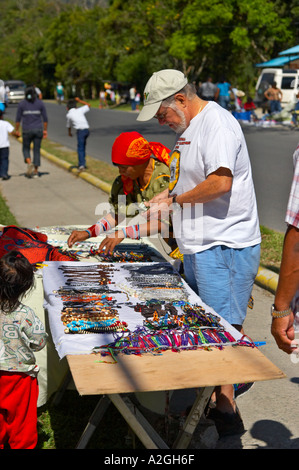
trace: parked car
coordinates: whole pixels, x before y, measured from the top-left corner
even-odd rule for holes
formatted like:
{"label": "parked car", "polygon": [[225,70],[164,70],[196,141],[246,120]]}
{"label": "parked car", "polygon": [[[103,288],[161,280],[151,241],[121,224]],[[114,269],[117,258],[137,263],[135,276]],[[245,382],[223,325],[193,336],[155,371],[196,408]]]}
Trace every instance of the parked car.
{"label": "parked car", "polygon": [[25,99],[25,91],[26,85],[23,81],[17,80],[9,80],[5,81],[5,87],[9,87],[9,91],[7,93],[7,102],[8,104],[13,103],[18,103],[23,100]]}

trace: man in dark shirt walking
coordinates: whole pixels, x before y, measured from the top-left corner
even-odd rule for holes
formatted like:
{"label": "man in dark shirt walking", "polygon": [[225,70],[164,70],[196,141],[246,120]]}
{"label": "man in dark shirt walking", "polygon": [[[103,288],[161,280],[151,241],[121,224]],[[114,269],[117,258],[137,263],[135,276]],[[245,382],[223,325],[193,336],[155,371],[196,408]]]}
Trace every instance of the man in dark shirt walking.
{"label": "man in dark shirt walking", "polygon": [[[42,139],[47,137],[47,131],[48,119],[46,109],[43,102],[36,97],[35,87],[31,86],[25,90],[25,99],[19,103],[17,111],[15,129],[17,137],[21,135],[19,131],[20,123],[22,123],[23,153],[25,163],[27,163],[27,168],[26,177],[38,177],[38,169],[40,165],[40,150]],[[30,148],[32,141],[33,143],[33,162],[31,161]]]}

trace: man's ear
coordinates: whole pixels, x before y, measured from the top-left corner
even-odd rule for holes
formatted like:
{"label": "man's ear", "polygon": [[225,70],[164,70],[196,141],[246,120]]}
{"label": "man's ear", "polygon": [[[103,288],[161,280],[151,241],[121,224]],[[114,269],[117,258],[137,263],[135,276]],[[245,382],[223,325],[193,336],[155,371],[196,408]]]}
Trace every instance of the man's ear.
{"label": "man's ear", "polygon": [[186,95],[181,93],[177,93],[175,96],[175,98],[176,104],[181,105],[183,107],[187,106],[186,105],[187,100]]}

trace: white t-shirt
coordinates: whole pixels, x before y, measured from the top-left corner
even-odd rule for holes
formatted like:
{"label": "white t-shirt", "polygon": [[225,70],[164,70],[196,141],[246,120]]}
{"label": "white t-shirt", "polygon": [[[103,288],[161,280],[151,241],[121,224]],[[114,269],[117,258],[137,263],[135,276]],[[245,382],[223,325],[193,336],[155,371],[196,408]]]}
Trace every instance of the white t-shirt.
{"label": "white t-shirt", "polygon": [[191,120],[189,127],[178,139],[170,158],[170,193],[178,195],[189,191],[206,179],[208,175],[221,167],[229,168],[233,176],[231,191],[218,198],[203,204],[198,203],[194,206],[188,205],[181,210],[173,213],[173,222],[175,235],[180,251],[184,254],[191,254],[208,249],[215,245],[223,245],[234,248],[242,248],[255,245],[261,242],[256,200],[248,151],[244,136],[238,121],[226,110],[214,102],[209,102],[203,110]]}
{"label": "white t-shirt", "polygon": [[83,105],[83,106],[76,108],[72,108],[68,111],[66,116],[67,122],[67,128],[69,128],[72,126],[77,130],[88,129],[89,125],[85,115],[89,110],[90,109],[88,105]]}
{"label": "white t-shirt", "polygon": [[11,133],[14,129],[14,127],[7,121],[0,119],[0,148],[5,148],[10,146],[9,137],[9,133]]}

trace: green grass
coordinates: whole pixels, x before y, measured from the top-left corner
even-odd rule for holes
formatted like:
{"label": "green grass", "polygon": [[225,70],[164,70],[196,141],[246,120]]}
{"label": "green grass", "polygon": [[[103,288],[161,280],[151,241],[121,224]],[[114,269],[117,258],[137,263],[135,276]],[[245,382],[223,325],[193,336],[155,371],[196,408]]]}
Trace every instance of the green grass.
{"label": "green grass", "polygon": [[4,198],[0,195],[0,224],[3,225],[18,225],[17,221],[13,214],[10,211],[8,207]]}
{"label": "green grass", "polygon": [[264,267],[279,273],[280,264],[283,246],[284,234],[270,229],[264,226],[260,226],[262,239],[261,248],[261,257],[260,264]]}
{"label": "green grass", "polygon": [[[66,390],[59,405],[54,405],[50,399],[43,407],[38,408],[38,449],[74,449],[78,442],[87,424],[90,417],[100,398],[99,396],[88,396],[80,397],[75,390]],[[91,449],[128,449],[132,447],[128,425],[116,409],[111,403],[100,424],[95,431],[86,448]],[[142,446],[142,444],[138,441],[135,446]]]}
{"label": "green grass", "polygon": [[[119,174],[117,167],[116,167],[111,164],[97,160],[87,155],[86,158],[87,171],[94,176],[110,184],[112,184],[114,180]],[[42,144],[42,149],[51,154],[69,163],[74,166],[78,166],[78,156],[76,151],[68,150],[64,147],[57,143],[49,141],[48,139],[43,139]]]}

